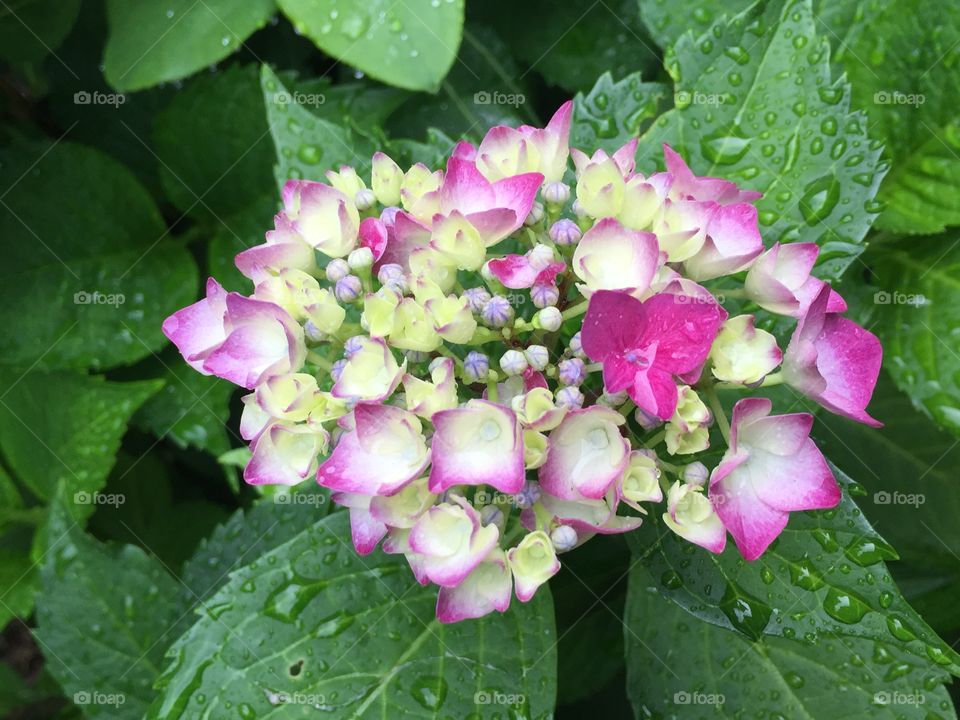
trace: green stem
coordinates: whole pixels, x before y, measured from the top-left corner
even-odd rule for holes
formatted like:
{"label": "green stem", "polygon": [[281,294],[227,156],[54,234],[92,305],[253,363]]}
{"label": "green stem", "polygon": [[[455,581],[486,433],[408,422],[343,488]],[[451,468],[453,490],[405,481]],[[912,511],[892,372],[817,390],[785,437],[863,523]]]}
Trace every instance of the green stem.
{"label": "green stem", "polygon": [[652,449],[657,445],[664,440],[666,433],[665,429],[659,432],[652,437],[642,443],[645,448]]}
{"label": "green stem", "polygon": [[716,391],[712,385],[704,388],[704,391],[721,433],[728,446],[730,443],[730,426],[727,418],[719,401]]}
{"label": "green stem", "polygon": [[585,300],[571,307],[561,313],[561,317],[563,321],[580,316],[587,311],[589,304],[589,300]]}
{"label": "green stem", "polygon": [[330,371],[332,367],[332,362],[324,357],[311,350],[307,352],[307,360],[316,365],[328,371]]}

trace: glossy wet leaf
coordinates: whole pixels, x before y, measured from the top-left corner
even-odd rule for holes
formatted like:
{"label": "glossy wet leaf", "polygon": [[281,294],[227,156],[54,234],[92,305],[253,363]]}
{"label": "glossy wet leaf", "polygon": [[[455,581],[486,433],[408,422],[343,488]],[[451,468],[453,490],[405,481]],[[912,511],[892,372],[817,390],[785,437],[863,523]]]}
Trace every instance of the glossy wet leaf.
{"label": "glossy wet leaf", "polygon": [[13,473],[34,495],[43,500],[51,500],[59,483],[64,485],[70,501],[70,512],[77,518],[88,516],[97,506],[90,501],[91,495],[103,487],[130,418],[137,408],[162,387],[162,381],[156,380],[120,383],[105,381],[102,376],[88,376],[65,371],[52,372],[32,371],[25,374],[7,369],[0,376],[6,391],[0,403],[0,447]]}
{"label": "glossy wet leaf", "polygon": [[339,717],[465,717],[473,713],[489,713],[491,706],[475,704],[475,693],[525,695],[519,711],[523,717],[546,717],[553,711],[556,664],[552,603],[544,587],[528,605],[515,604],[507,614],[443,627],[433,616],[437,590],[416,585],[403,558],[376,553],[361,559],[350,546],[347,514],[337,512],[234,572],[227,583],[206,602],[197,623],[169,650],[169,664],[160,681],[161,694],[147,718],[193,718],[225,712],[227,703],[242,717],[300,717],[308,703]]}
{"label": "glossy wet leaf", "polygon": [[671,92],[666,84],[654,82],[643,82],[639,73],[634,73],[616,82],[608,71],[602,75],[587,94],[578,93],[575,99],[575,109],[571,132],[571,146],[590,152],[600,147],[610,154],[640,133],[669,103]]}
{"label": "glossy wet leaf", "polygon": [[658,581],[639,565],[631,571],[626,612],[627,691],[638,717],[668,717],[695,720],[729,717],[746,708],[761,717],[818,720],[826,716],[859,719],[896,717],[905,720],[926,720],[956,718],[950,698],[943,684],[946,674],[921,664],[904,664],[881,645],[865,639],[811,633],[811,638],[802,640],[768,635],[754,642],[737,632],[697,621],[657,592]]}
{"label": "glossy wet leaf", "polygon": [[160,328],[163,318],[194,299],[198,284],[196,265],[186,250],[171,237],[152,198],[127,169],[104,153],[64,140],[57,143],[35,143],[12,146],[0,151],[0,182],[4,195],[0,211],[0,235],[5,239],[6,257],[0,268],[0,323],[6,331],[0,334],[0,363],[22,366],[107,368],[140,360],[167,344]]}
{"label": "glossy wet leaf", "polygon": [[340,61],[348,64],[385,83],[413,90],[435,90],[453,63],[462,36],[464,0],[399,0],[395,2],[384,0],[349,0],[343,3],[332,0],[277,0],[280,8],[302,35],[306,35],[325,52]]}
{"label": "glossy wet leaf", "polygon": [[120,91],[132,91],[188,76],[225,58],[238,50],[252,33],[264,26],[277,10],[274,0],[158,0],[131,2],[124,0],[109,0],[106,8],[111,31],[104,52],[104,73],[108,82]]}
{"label": "glossy wet leaf", "polygon": [[375,148],[371,140],[350,128],[335,124],[314,114],[305,103],[320,102],[318,98],[297,93],[283,84],[277,76],[268,66],[264,65],[261,72],[261,83],[268,122],[276,152],[275,177],[281,187],[288,179],[326,180],[324,173],[328,170],[337,170],[342,165],[352,165],[363,175],[367,174]]}
{"label": "glossy wet leaf", "polygon": [[862,250],[862,241],[879,208],[873,200],[886,168],[879,160],[881,145],[868,137],[865,115],[851,111],[849,85],[830,70],[829,44],[814,19],[809,2],[764,2],[727,22],[720,21],[699,37],[684,35],[666,55],[665,64],[675,82],[675,108],[662,115],[642,137],[639,153],[640,170],[648,172],[654,163],[662,163],[662,143],[667,142],[685,157],[696,174],[722,176],[765,194],[757,203],[761,231],[766,243],[804,241],[818,243],[822,249],[817,274],[836,279]]}
{"label": "glossy wet leaf", "polygon": [[657,519],[643,526],[631,539],[664,596],[689,612],[691,624],[699,619],[755,640],[770,636],[813,643],[818,637],[833,638],[838,644],[864,642],[883,651],[883,661],[865,659],[871,672],[882,675],[901,665],[923,674],[932,674],[942,681],[960,669],[960,657],[934,633],[906,601],[888,571],[886,561],[897,559],[896,552],[868,522],[852,497],[864,498],[866,490],[835,469],[843,491],[842,504],[831,510],[793,513],[785,530],[757,561],[746,563],[729,539],[725,552],[718,556],[678,538]]}
{"label": "glossy wet leaf", "polygon": [[[69,697],[85,693],[88,701],[82,704],[85,716],[91,718],[140,718],[155,694],[152,685],[159,672],[165,650],[173,638],[169,633],[176,616],[175,596],[178,584],[157,559],[132,545],[111,546],[101,543],[85,533],[71,517],[68,507],[58,500],[52,507],[49,534],[51,542],[41,573],[42,589],[37,608],[37,635],[44,648],[48,667]],[[111,696],[121,698],[120,702],[108,701]]]}

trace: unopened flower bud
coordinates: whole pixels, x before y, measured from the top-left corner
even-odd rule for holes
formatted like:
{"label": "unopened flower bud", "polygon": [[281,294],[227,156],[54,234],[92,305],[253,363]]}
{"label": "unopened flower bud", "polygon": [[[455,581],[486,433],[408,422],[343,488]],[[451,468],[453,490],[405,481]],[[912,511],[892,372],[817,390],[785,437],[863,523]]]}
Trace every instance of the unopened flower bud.
{"label": "unopened flower bud", "polygon": [[464,360],[463,367],[463,372],[464,380],[469,383],[486,381],[489,371],[489,359],[485,354],[474,351],[470,351]]}
{"label": "unopened flower bud", "polygon": [[522,352],[515,350],[508,350],[501,358],[499,363],[502,370],[508,375],[520,375],[528,368],[528,362],[525,356]]}
{"label": "unopened flower bud", "polygon": [[569,350],[575,357],[584,358],[585,354],[582,347],[581,338],[581,332],[579,331],[572,336],[569,345]]}
{"label": "unopened flower bud", "polygon": [[568,386],[560,389],[556,394],[556,404],[571,409],[575,409],[582,407],[585,398],[582,392],[576,386]]}
{"label": "unopened flower bud", "polygon": [[527,259],[530,264],[535,270],[540,271],[548,267],[555,259],[553,250],[550,246],[542,244],[537,244],[527,255]]}
{"label": "unopened flower bud", "polygon": [[576,530],[572,527],[567,525],[560,525],[552,530],[550,534],[551,541],[554,547],[557,552],[564,552],[573,549],[577,543],[578,537]]}
{"label": "unopened flower bud", "polygon": [[565,385],[576,386],[583,382],[587,374],[584,362],[578,358],[574,358],[561,361],[558,365],[558,378],[561,383]]}
{"label": "unopened flower bud", "polygon": [[597,402],[600,404],[615,408],[624,404],[628,400],[628,395],[624,390],[616,393],[611,393],[605,392],[598,398]]}
{"label": "unopened flower bud", "polygon": [[532,345],[525,349],[524,354],[530,367],[536,371],[540,371],[544,370],[549,362],[549,351],[545,346],[539,345]]}
{"label": "unopened flower bud", "polygon": [[330,370],[330,375],[334,382],[338,381],[343,371],[346,366],[348,361],[345,359],[341,359],[334,362]]}
{"label": "unopened flower bud", "polygon": [[334,291],[338,301],[348,303],[355,301],[362,294],[362,284],[359,277],[352,275],[348,275],[336,281]]}
{"label": "unopened flower bud", "polygon": [[330,260],[325,269],[326,278],[330,281],[334,283],[350,274],[350,268],[347,262],[341,258],[335,258]]}
{"label": "unopened flower bud", "polygon": [[555,205],[563,205],[569,200],[571,193],[569,186],[561,182],[550,182],[543,189],[542,194],[545,200],[549,203]]}
{"label": "unopened flower bud", "polygon": [[312,320],[308,320],[304,325],[304,333],[307,340],[311,342],[322,342],[326,337],[325,333],[320,330]]}
{"label": "unopened flower bud", "polygon": [[502,510],[496,505],[489,504],[482,507],[480,511],[480,518],[482,526],[494,525],[502,529],[505,523],[506,518]]}
{"label": "unopened flower bud", "polygon": [[636,408],[634,415],[635,420],[643,429],[648,430],[652,429],[660,425],[664,422],[655,416],[648,413],[640,408]]}
{"label": "unopened flower bud", "polygon": [[374,259],[371,249],[367,247],[359,247],[350,252],[347,259],[347,263],[350,268],[354,270],[358,270],[368,268],[373,265]]}
{"label": "unopened flower bud", "polygon": [[494,296],[484,304],[481,313],[482,320],[488,325],[492,327],[502,327],[508,324],[514,318],[514,312],[513,308],[507,299],[501,296]]}
{"label": "unopened flower bud", "polygon": [[531,507],[540,499],[541,493],[541,489],[539,483],[534,481],[526,481],[522,489],[514,495],[514,501],[518,507],[522,509]]}
{"label": "unopened flower bud", "polygon": [[682,477],[686,483],[703,487],[706,483],[709,477],[709,469],[701,462],[697,461],[689,464],[683,468]]}
{"label": "unopened flower bud", "polygon": [[344,356],[349,360],[357,352],[363,349],[366,338],[363,336],[354,336],[349,338],[348,338],[344,344]]}
{"label": "unopened flower bud", "polygon": [[572,204],[571,208],[575,215],[579,218],[584,218],[588,216],[587,212],[579,201],[580,200],[575,200]]}
{"label": "unopened flower bud", "polygon": [[559,299],[559,290],[556,285],[550,284],[536,284],[531,287],[531,298],[535,306],[539,308],[544,308],[555,305]]}
{"label": "unopened flower bud", "polygon": [[537,313],[536,318],[537,322],[541,328],[549,332],[555,331],[559,329],[562,323],[562,319],[561,312],[555,307],[544,307]]}
{"label": "unopened flower bud", "polygon": [[491,298],[490,294],[485,288],[479,287],[469,288],[464,291],[462,296],[466,299],[471,312],[475,314],[481,313],[484,306]]}
{"label": "unopened flower bud", "polygon": [[538,202],[534,202],[529,213],[524,222],[525,226],[532,226],[537,224],[543,219],[545,212],[542,204]]}
{"label": "unopened flower bud", "polygon": [[377,201],[376,194],[370,189],[364,188],[357,191],[354,197],[354,203],[360,212],[366,211],[375,205]]}
{"label": "unopened flower bud", "polygon": [[564,246],[578,243],[582,234],[580,229],[576,223],[571,220],[565,218],[557,221],[550,227],[549,234],[550,238],[558,245]]}
{"label": "unopened flower bud", "polygon": [[405,281],[405,274],[402,266],[394,263],[388,263],[381,265],[378,271],[377,278],[380,283],[384,285],[401,281]]}

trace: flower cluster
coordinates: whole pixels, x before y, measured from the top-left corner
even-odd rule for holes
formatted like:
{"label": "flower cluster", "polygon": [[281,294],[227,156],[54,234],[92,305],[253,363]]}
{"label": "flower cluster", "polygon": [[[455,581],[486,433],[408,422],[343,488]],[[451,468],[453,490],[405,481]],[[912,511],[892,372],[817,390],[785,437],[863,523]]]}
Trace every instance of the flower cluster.
{"label": "flower cluster", "polygon": [[[244,475],[247,483],[295,485],[314,476],[349,513],[355,550],[403,553],[418,581],[439,585],[437,616],[446,623],[507,609],[514,594],[524,603],[561,567],[557,556],[600,534],[627,532],[638,527],[652,504],[664,502],[663,521],[674,533],[713,552],[723,552],[728,532],[746,559],[758,558],[783,529],[791,511],[833,507],[841,494],[829,467],[810,438],[810,414],[773,415],[771,400],[750,396],[735,403],[729,423],[716,393],[786,383],[832,412],[876,426],[865,410],[878,375],[881,351],[877,337],[842,316],[846,303],[827,284],[811,275],[819,250],[813,243],[763,245],[753,202],[760,196],[724,179],[695,176],[677,153],[665,146],[665,171],[644,175],[635,169],[636,139],[610,155],[600,149],[591,155],[569,147],[572,103],[567,102],[544,129],[494,127],[477,147],[461,141],[441,171],[416,164],[405,171],[382,152],[374,155],[369,183],[349,166],[327,174],[327,183],[290,180],[266,243],[239,253],[235,264],[255,287],[250,297],[226,291],[211,278],[205,298],[169,317],[162,328],[193,368],[248,388],[240,428],[253,453]],[[784,351],[771,331],[773,315],[797,320]],[[727,450],[712,472],[696,456],[720,441]]]}

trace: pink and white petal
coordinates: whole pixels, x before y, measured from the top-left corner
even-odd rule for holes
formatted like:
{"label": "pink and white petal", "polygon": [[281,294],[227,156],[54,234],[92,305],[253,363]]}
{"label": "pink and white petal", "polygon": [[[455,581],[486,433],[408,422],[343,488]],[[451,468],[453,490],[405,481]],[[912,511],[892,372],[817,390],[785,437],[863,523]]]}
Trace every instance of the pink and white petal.
{"label": "pink and white petal", "polygon": [[522,225],[525,217],[518,217],[513,209],[495,207],[490,209],[470,213],[466,215],[467,220],[475,227],[480,234],[486,246],[492,246],[508,236]]}
{"label": "pink and white petal", "polygon": [[749,479],[739,476],[744,470],[742,466],[721,483],[711,489],[710,496],[716,511],[725,528],[732,535],[741,554],[748,561],[756,560],[779,535],[787,524],[789,517],[789,513],[770,507],[759,499]]}
{"label": "pink and white petal", "polygon": [[367,509],[353,507],[349,509],[352,542],[357,553],[362,556],[368,555],[374,551],[387,532],[387,526],[375,519]]}
{"label": "pink and white petal", "polygon": [[775,455],[788,457],[798,452],[807,443],[813,423],[813,416],[807,413],[795,413],[783,415],[762,417],[747,424],[740,424],[737,443],[741,446],[759,449]]}
{"label": "pink and white petal", "polygon": [[816,339],[817,357],[817,368],[828,384],[817,398],[827,409],[863,423],[876,427],[882,427],[881,423],[870,416],[865,409],[872,396],[882,363],[882,345],[875,335],[852,321],[831,313],[826,319],[821,335]]}
{"label": "pink and white petal", "polygon": [[[393,212],[393,225],[385,223],[388,231],[388,242],[385,250],[377,265],[388,264],[397,264],[409,271],[409,257],[415,250],[428,247],[431,236],[430,230],[404,211]],[[387,214],[386,209],[382,215]]]}
{"label": "pink and white petal", "polygon": [[380,260],[383,256],[386,250],[388,243],[388,231],[386,226],[381,219],[373,217],[368,217],[361,221],[359,229],[360,246],[370,249],[373,254],[374,261]]}
{"label": "pink and white petal", "polygon": [[448,162],[443,184],[440,190],[440,209],[443,214],[456,210],[465,215],[473,212],[484,211],[496,206],[496,196],[490,183],[476,167],[473,162],[452,156]]}
{"label": "pink and white petal", "polygon": [[248,389],[254,389],[259,382],[271,373],[277,363],[287,356],[288,342],[284,328],[277,323],[246,325],[231,332],[225,341],[204,360],[203,369],[206,373],[218,376]]}
{"label": "pink and white petal", "polygon": [[521,224],[529,214],[544,178],[542,174],[534,172],[511,176],[493,183],[492,188],[495,198],[494,207],[500,207],[512,210],[519,219]]}
{"label": "pink and white petal", "polygon": [[512,254],[496,259],[490,260],[488,266],[491,273],[506,287],[512,289],[523,289],[531,287],[537,280],[539,273],[530,263],[526,256]]}
{"label": "pink and white petal", "polygon": [[459,141],[455,146],[450,156],[473,163],[476,159],[477,151],[476,147],[467,141]]}
{"label": "pink and white petal", "polygon": [[794,511],[833,508],[841,501],[841,491],[824,457],[812,440],[806,439],[803,445],[793,456],[784,457],[753,449],[747,468],[757,497],[768,506],[783,511]]}
{"label": "pink and white petal", "polygon": [[209,278],[206,285],[206,297],[176,312],[164,320],[162,330],[165,336],[173,342],[189,365],[203,374],[211,374],[203,369],[203,361],[209,352],[225,340],[226,336],[224,321],[227,310],[226,305],[226,292],[213,278]]}
{"label": "pink and white petal", "polygon": [[503,549],[495,548],[490,554],[463,582],[455,587],[440,587],[436,609],[436,616],[441,623],[451,623],[484,616],[494,611],[504,612],[509,608],[512,592],[512,575],[507,563]]}
{"label": "pink and white petal", "polygon": [[[462,583],[497,545],[499,540],[499,531],[496,525],[487,525],[477,529],[470,540],[469,546],[452,555],[446,556],[423,556],[423,563],[424,571],[432,582],[443,587],[454,587]],[[411,532],[411,543],[415,531],[416,527]]]}
{"label": "pink and white petal", "polygon": [[631,398],[641,409],[662,420],[669,420],[673,415],[676,409],[678,401],[678,388],[670,374],[655,366],[635,374],[633,384],[626,390]]}
{"label": "pink and white petal", "polygon": [[738,448],[741,429],[769,415],[772,409],[772,402],[769,398],[755,397],[740,399],[734,406],[731,418],[731,448],[735,450]]}

